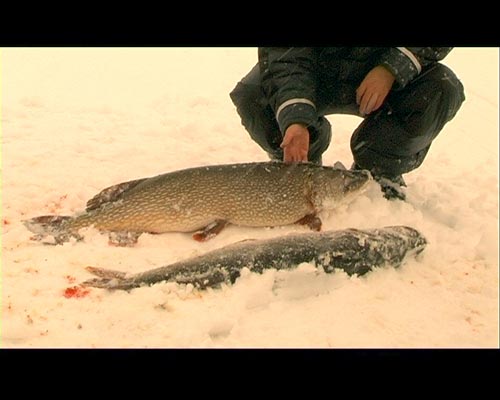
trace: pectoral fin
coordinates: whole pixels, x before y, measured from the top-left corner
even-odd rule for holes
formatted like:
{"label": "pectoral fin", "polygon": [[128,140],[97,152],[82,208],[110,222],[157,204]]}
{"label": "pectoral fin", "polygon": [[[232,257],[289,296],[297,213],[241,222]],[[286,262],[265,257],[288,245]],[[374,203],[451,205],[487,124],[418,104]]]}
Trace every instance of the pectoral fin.
{"label": "pectoral fin", "polygon": [[203,229],[193,234],[193,238],[197,241],[202,242],[206,241],[214,237],[220,233],[229,222],[225,220],[217,220],[207,226]]}
{"label": "pectoral fin", "polygon": [[312,230],[316,231],[320,231],[322,226],[322,222],[320,218],[315,214],[309,214],[295,222],[297,224],[306,225]]}
{"label": "pectoral fin", "polygon": [[127,232],[109,232],[108,237],[109,238],[108,243],[113,246],[124,247],[133,247],[137,243],[138,239],[142,232],[131,232],[125,231]]}

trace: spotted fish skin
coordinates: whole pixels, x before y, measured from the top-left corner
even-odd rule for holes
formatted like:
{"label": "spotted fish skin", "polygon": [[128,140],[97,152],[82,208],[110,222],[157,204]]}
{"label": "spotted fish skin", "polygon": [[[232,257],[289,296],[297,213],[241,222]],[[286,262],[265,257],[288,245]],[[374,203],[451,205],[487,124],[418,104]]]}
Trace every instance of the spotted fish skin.
{"label": "spotted fish skin", "polygon": [[287,236],[263,240],[248,240],[229,245],[202,255],[159,268],[128,276],[122,272],[91,267],[89,271],[100,277],[83,282],[82,286],[102,288],[113,290],[128,290],[143,286],[149,286],[159,282],[175,282],[183,284],[192,284],[198,288],[216,287],[222,283],[234,283],[244,267],[253,272],[261,273],[267,269],[292,269],[303,263],[311,263],[329,273],[339,270],[345,271],[349,275],[362,275],[377,267],[387,266],[398,267],[407,257],[420,253],[427,244],[425,237],[416,229],[406,226],[389,226],[383,228],[362,230],[356,229],[349,229],[319,233],[292,234]]}
{"label": "spotted fish skin", "polygon": [[[125,182],[106,188],[89,201],[85,212],[75,217],[51,216],[36,217],[24,222],[28,229],[40,235],[60,233],[63,242],[71,235],[77,236],[79,229],[91,226],[105,232],[135,232],[140,233],[193,232],[219,222],[255,227],[286,225],[294,223],[309,215],[315,215],[325,208],[333,208],[362,192],[371,178],[369,171],[349,171],[340,168],[321,166],[309,163],[286,164],[281,162],[251,163],[215,165],[175,171],[152,177]],[[55,217],[57,223],[46,223]]]}

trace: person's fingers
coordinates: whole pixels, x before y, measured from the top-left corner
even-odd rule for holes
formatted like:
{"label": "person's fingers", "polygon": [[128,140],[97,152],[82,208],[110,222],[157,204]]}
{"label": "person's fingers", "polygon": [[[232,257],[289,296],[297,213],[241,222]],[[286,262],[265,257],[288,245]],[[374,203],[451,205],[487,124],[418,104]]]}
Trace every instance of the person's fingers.
{"label": "person's fingers", "polygon": [[385,98],[384,96],[378,96],[377,100],[374,106],[372,111],[375,111],[379,109],[383,103]]}
{"label": "person's fingers", "polygon": [[294,143],[294,144],[284,147],[284,155],[283,162],[299,162],[303,161],[307,162],[308,150],[308,146],[300,146]]}
{"label": "person's fingers", "polygon": [[296,154],[292,152],[289,151],[285,151],[284,156],[284,162],[296,162],[300,160],[300,157]]}
{"label": "person's fingers", "polygon": [[284,162],[307,162],[307,152],[302,151],[296,152],[292,151],[288,151],[286,147],[285,149],[284,154]]}
{"label": "person's fingers", "polygon": [[292,157],[289,151],[288,151],[287,147],[284,148],[284,152],[283,155],[284,153],[283,161],[289,163],[287,162],[292,162]]}
{"label": "person's fingers", "polygon": [[364,80],[360,85],[356,91],[356,102],[359,106],[361,101],[361,100],[366,91],[366,86]]}
{"label": "person's fingers", "polygon": [[379,93],[368,92],[362,97],[360,107],[360,113],[363,115],[367,115],[369,114],[380,107],[383,101],[383,97],[378,94]]}
{"label": "person's fingers", "polygon": [[367,115],[381,107],[392,86],[395,79],[391,72],[386,69],[382,66],[377,66],[369,72],[361,83],[356,91],[356,101],[359,106],[359,111],[361,115]]}
{"label": "person's fingers", "polygon": [[309,148],[309,132],[306,127],[301,126],[291,125],[287,130],[285,134],[282,142],[280,145],[284,152],[283,160],[286,162],[292,162],[307,161],[307,157]]}
{"label": "person's fingers", "polygon": [[364,97],[365,96],[361,97],[359,103],[358,102],[359,106],[359,111],[361,115],[365,115],[365,104]]}
{"label": "person's fingers", "polygon": [[281,148],[284,149],[288,146],[289,146],[293,138],[293,136],[289,135],[285,135],[281,144],[280,145]]}
{"label": "person's fingers", "polygon": [[360,108],[359,108],[361,115],[363,115],[367,114],[366,110],[367,110],[368,101],[369,101],[371,95],[372,94],[368,91],[364,93],[364,95],[360,98],[360,102],[359,104]]}
{"label": "person's fingers", "polygon": [[366,103],[365,110],[365,114],[369,114],[373,111],[374,111],[375,104],[376,104],[379,97],[380,96],[376,93],[373,93],[370,97]]}
{"label": "person's fingers", "polygon": [[283,148],[284,152],[283,151],[284,156],[283,161],[286,162],[293,162],[294,157],[292,152],[290,146],[286,146]]}

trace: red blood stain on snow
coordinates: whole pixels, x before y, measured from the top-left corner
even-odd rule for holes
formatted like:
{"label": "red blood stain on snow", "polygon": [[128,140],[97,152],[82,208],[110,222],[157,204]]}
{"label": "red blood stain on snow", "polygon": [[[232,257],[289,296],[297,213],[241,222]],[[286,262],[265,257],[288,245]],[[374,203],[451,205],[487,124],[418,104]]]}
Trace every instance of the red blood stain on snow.
{"label": "red blood stain on snow", "polygon": [[64,293],[64,297],[69,298],[80,298],[85,297],[90,293],[90,289],[83,288],[79,286],[74,286],[66,289],[65,289]]}

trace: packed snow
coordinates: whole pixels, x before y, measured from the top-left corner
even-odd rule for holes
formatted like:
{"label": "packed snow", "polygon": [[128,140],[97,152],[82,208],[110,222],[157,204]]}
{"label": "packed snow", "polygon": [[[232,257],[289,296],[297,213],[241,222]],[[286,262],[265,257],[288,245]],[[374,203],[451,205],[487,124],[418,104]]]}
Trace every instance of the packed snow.
{"label": "packed snow", "polygon": [[[110,291],[94,288],[79,290],[77,284],[93,277],[84,267],[93,266],[135,273],[166,265],[248,238],[264,239],[309,230],[299,225],[270,228],[226,227],[216,238],[200,244],[185,233],[143,234],[135,247],[110,247],[107,236],[91,228],[84,230],[85,239],[54,246],[35,241],[21,220],[45,214],[71,215],[83,211],[87,200],[109,185],[195,166],[267,160],[266,154],[248,137],[228,94],[257,61],[256,48],[6,48],[1,50],[2,208],[2,305],[1,348],[464,348],[495,348],[499,347],[498,190],[498,48],[455,48],[444,61],[464,83],[467,98],[458,114],[439,134],[421,167],[405,176],[408,202],[385,200],[375,182],[351,203],[321,215],[324,230],[408,225],[417,229],[427,238],[429,245],[417,259],[410,258],[399,268],[382,267],[357,278],[338,271],[332,274],[320,273],[309,263],[289,271],[267,270],[261,275],[246,271],[234,284],[206,290],[170,282],[126,291]],[[339,161],[348,167],[353,162],[348,143],[352,130],[362,121],[358,117],[331,115],[334,137],[323,159],[327,166]]]}

